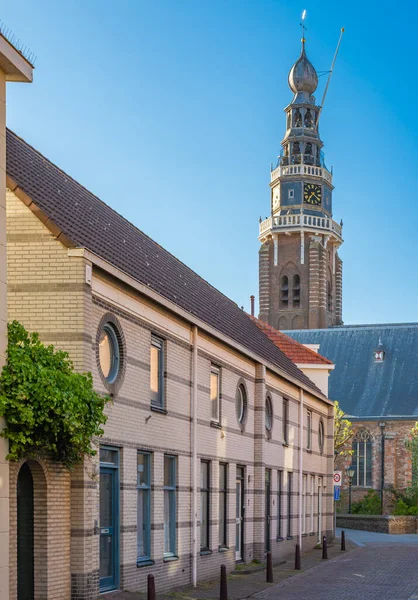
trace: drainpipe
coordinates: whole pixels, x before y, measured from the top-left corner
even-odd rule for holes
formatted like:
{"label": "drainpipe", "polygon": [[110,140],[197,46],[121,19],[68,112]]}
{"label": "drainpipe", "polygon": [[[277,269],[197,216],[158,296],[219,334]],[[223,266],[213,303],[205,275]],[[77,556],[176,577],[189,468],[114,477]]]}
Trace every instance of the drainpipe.
{"label": "drainpipe", "polygon": [[299,427],[299,440],[300,444],[299,453],[299,529],[298,534],[299,546],[302,551],[302,533],[303,505],[303,495],[302,497],[303,489],[303,426],[304,404],[304,393],[302,389],[300,389],[300,404]]}
{"label": "drainpipe", "polygon": [[192,366],[192,387],[191,410],[191,425],[192,429],[191,442],[191,459],[192,505],[192,586],[197,587],[197,380],[198,346],[197,348],[198,336],[198,326],[193,326],[193,343]]}

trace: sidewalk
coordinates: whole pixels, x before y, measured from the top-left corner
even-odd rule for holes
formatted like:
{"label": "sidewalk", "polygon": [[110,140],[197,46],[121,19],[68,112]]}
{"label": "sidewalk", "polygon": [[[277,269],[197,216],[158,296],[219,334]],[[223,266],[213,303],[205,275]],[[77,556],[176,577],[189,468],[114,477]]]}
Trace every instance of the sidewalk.
{"label": "sidewalk", "polygon": [[[228,600],[238,600],[252,596],[304,571],[308,570],[322,563],[322,549],[316,549],[301,555],[301,571],[294,571],[294,558],[289,559],[286,563],[273,567],[274,581],[273,585],[266,583],[266,575],[265,568],[248,574],[240,573],[239,568],[228,576]],[[157,600],[219,600],[219,579],[215,581],[206,581],[198,584],[197,588],[187,587],[163,594],[158,594],[158,582],[156,580]],[[106,600],[145,600],[146,594],[126,592],[115,592],[106,594]],[[340,541],[337,537],[334,546],[328,547],[328,560],[341,556]],[[354,543],[346,539],[347,552],[358,547]]]}

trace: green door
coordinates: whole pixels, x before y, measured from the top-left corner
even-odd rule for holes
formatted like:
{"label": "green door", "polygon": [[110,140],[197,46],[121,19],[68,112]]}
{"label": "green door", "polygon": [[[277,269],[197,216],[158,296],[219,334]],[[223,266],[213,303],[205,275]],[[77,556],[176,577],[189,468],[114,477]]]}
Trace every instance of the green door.
{"label": "green door", "polygon": [[[116,589],[119,583],[119,501],[118,468],[118,451],[111,449],[101,449],[100,454],[101,458],[100,477],[100,592]],[[105,460],[110,462],[103,462]]]}

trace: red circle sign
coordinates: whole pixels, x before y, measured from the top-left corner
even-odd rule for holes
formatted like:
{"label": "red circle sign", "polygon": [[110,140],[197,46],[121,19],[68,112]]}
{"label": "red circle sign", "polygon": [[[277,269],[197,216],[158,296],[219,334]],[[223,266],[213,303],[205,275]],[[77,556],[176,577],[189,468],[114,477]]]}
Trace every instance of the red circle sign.
{"label": "red circle sign", "polygon": [[340,484],[341,482],[341,474],[339,472],[335,472],[337,473],[334,473],[334,483],[336,484]]}

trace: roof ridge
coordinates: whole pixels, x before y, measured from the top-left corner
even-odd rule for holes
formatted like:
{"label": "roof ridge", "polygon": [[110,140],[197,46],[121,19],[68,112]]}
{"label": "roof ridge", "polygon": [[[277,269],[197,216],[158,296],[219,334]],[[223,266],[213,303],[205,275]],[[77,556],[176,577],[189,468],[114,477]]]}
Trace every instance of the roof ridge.
{"label": "roof ridge", "polygon": [[234,301],[191,268],[186,263],[182,261],[158,242],[152,238],[141,229],[135,225],[120,213],[92,192],[86,187],[49,159],[43,155],[40,151],[30,144],[23,138],[7,127],[7,131],[24,144],[33,150],[39,157],[65,176],[72,180],[74,184],[84,189],[87,193],[104,206],[115,214],[136,231],[139,232],[173,258],[180,264],[188,269],[192,273],[199,278],[218,293],[222,295],[225,299],[239,307],[238,303]]}

